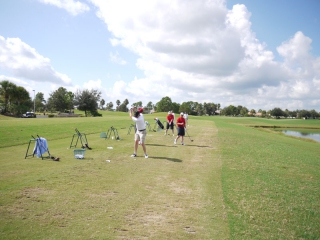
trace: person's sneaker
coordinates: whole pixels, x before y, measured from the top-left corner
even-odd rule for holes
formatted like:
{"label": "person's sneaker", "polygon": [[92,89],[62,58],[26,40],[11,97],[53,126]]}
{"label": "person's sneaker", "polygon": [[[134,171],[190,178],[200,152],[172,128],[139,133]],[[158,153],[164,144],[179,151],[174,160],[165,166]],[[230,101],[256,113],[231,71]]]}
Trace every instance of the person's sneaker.
{"label": "person's sneaker", "polygon": [[174,136],[174,134],[171,135]]}
{"label": "person's sneaker", "polygon": [[136,157],[137,155],[136,154],[132,154],[131,157]]}
{"label": "person's sneaker", "polygon": [[145,154],[145,158],[148,158],[148,156],[149,155]]}
{"label": "person's sneaker", "polygon": [[174,142],[175,145],[177,143],[175,139]]}
{"label": "person's sneaker", "polygon": [[185,145],[182,141],[181,145]]}

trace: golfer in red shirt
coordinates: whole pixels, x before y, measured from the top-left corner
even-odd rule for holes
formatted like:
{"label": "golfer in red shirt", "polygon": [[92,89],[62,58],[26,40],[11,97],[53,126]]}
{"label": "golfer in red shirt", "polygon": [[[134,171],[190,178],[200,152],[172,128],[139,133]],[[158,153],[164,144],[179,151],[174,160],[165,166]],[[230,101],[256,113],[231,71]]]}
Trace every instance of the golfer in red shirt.
{"label": "golfer in red shirt", "polygon": [[167,123],[166,130],[164,135],[168,135],[167,134],[169,128],[172,129],[172,136],[174,136],[174,116],[173,116],[171,111],[169,111],[167,117],[166,116],[167,120]]}
{"label": "golfer in red shirt", "polygon": [[185,145],[184,142],[185,130],[186,126],[185,119],[183,117],[184,113],[182,112],[181,112],[179,117],[176,122],[178,133],[178,135],[174,141],[174,144],[176,144],[178,139],[181,137],[181,144],[184,145]]}

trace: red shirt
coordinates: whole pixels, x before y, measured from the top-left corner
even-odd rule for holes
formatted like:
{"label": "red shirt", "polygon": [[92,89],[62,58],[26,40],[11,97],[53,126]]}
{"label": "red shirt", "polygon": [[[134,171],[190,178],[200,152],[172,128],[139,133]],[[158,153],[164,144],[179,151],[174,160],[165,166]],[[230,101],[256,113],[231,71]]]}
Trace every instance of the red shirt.
{"label": "red shirt", "polygon": [[186,125],[185,120],[183,117],[184,116],[180,116],[177,120],[176,122],[177,126],[181,128],[185,128],[185,123]]}
{"label": "red shirt", "polygon": [[172,114],[168,114],[167,117],[166,117],[168,122],[171,123],[169,122],[173,121],[174,117]]}

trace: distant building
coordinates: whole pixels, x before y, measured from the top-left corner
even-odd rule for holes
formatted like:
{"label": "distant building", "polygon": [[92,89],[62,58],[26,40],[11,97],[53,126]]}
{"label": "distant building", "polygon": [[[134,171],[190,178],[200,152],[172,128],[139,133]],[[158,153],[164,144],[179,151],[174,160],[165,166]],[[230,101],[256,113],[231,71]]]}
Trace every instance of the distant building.
{"label": "distant building", "polygon": [[251,112],[248,112],[248,115],[252,115],[256,117],[262,117],[262,113],[260,112],[252,114]]}

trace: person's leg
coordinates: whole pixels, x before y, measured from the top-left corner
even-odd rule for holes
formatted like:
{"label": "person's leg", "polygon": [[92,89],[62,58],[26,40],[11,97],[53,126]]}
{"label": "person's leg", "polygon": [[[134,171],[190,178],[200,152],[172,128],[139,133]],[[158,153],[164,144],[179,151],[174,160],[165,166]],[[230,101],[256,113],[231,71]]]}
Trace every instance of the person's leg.
{"label": "person's leg", "polygon": [[136,133],[135,132],[134,145],[134,154],[130,155],[133,157],[135,157],[137,155],[137,151],[140,139],[139,135]]}
{"label": "person's leg", "polygon": [[168,135],[167,134],[169,127],[169,123],[167,122],[166,126],[166,130],[164,135]]}
{"label": "person's leg", "polygon": [[174,141],[174,144],[176,144],[178,139],[179,139],[181,135],[180,131],[182,130],[179,128],[177,128],[177,136]]}
{"label": "person's leg", "polygon": [[143,149],[145,155],[147,155],[146,147],[144,143],[141,143],[141,145]]}
{"label": "person's leg", "polygon": [[181,144],[184,145],[184,142],[185,130],[186,129],[182,128],[180,129],[181,139]]}
{"label": "person's leg", "polygon": [[137,154],[138,147],[139,143],[139,140],[136,140],[134,146],[134,153]]}
{"label": "person's leg", "polygon": [[172,122],[171,126],[172,132],[172,136],[174,136],[174,123]]}
{"label": "person's leg", "polygon": [[144,131],[140,133],[140,137],[141,145],[143,149],[145,157],[146,158],[148,158],[146,147],[145,143],[146,137],[147,132],[145,131]]}

